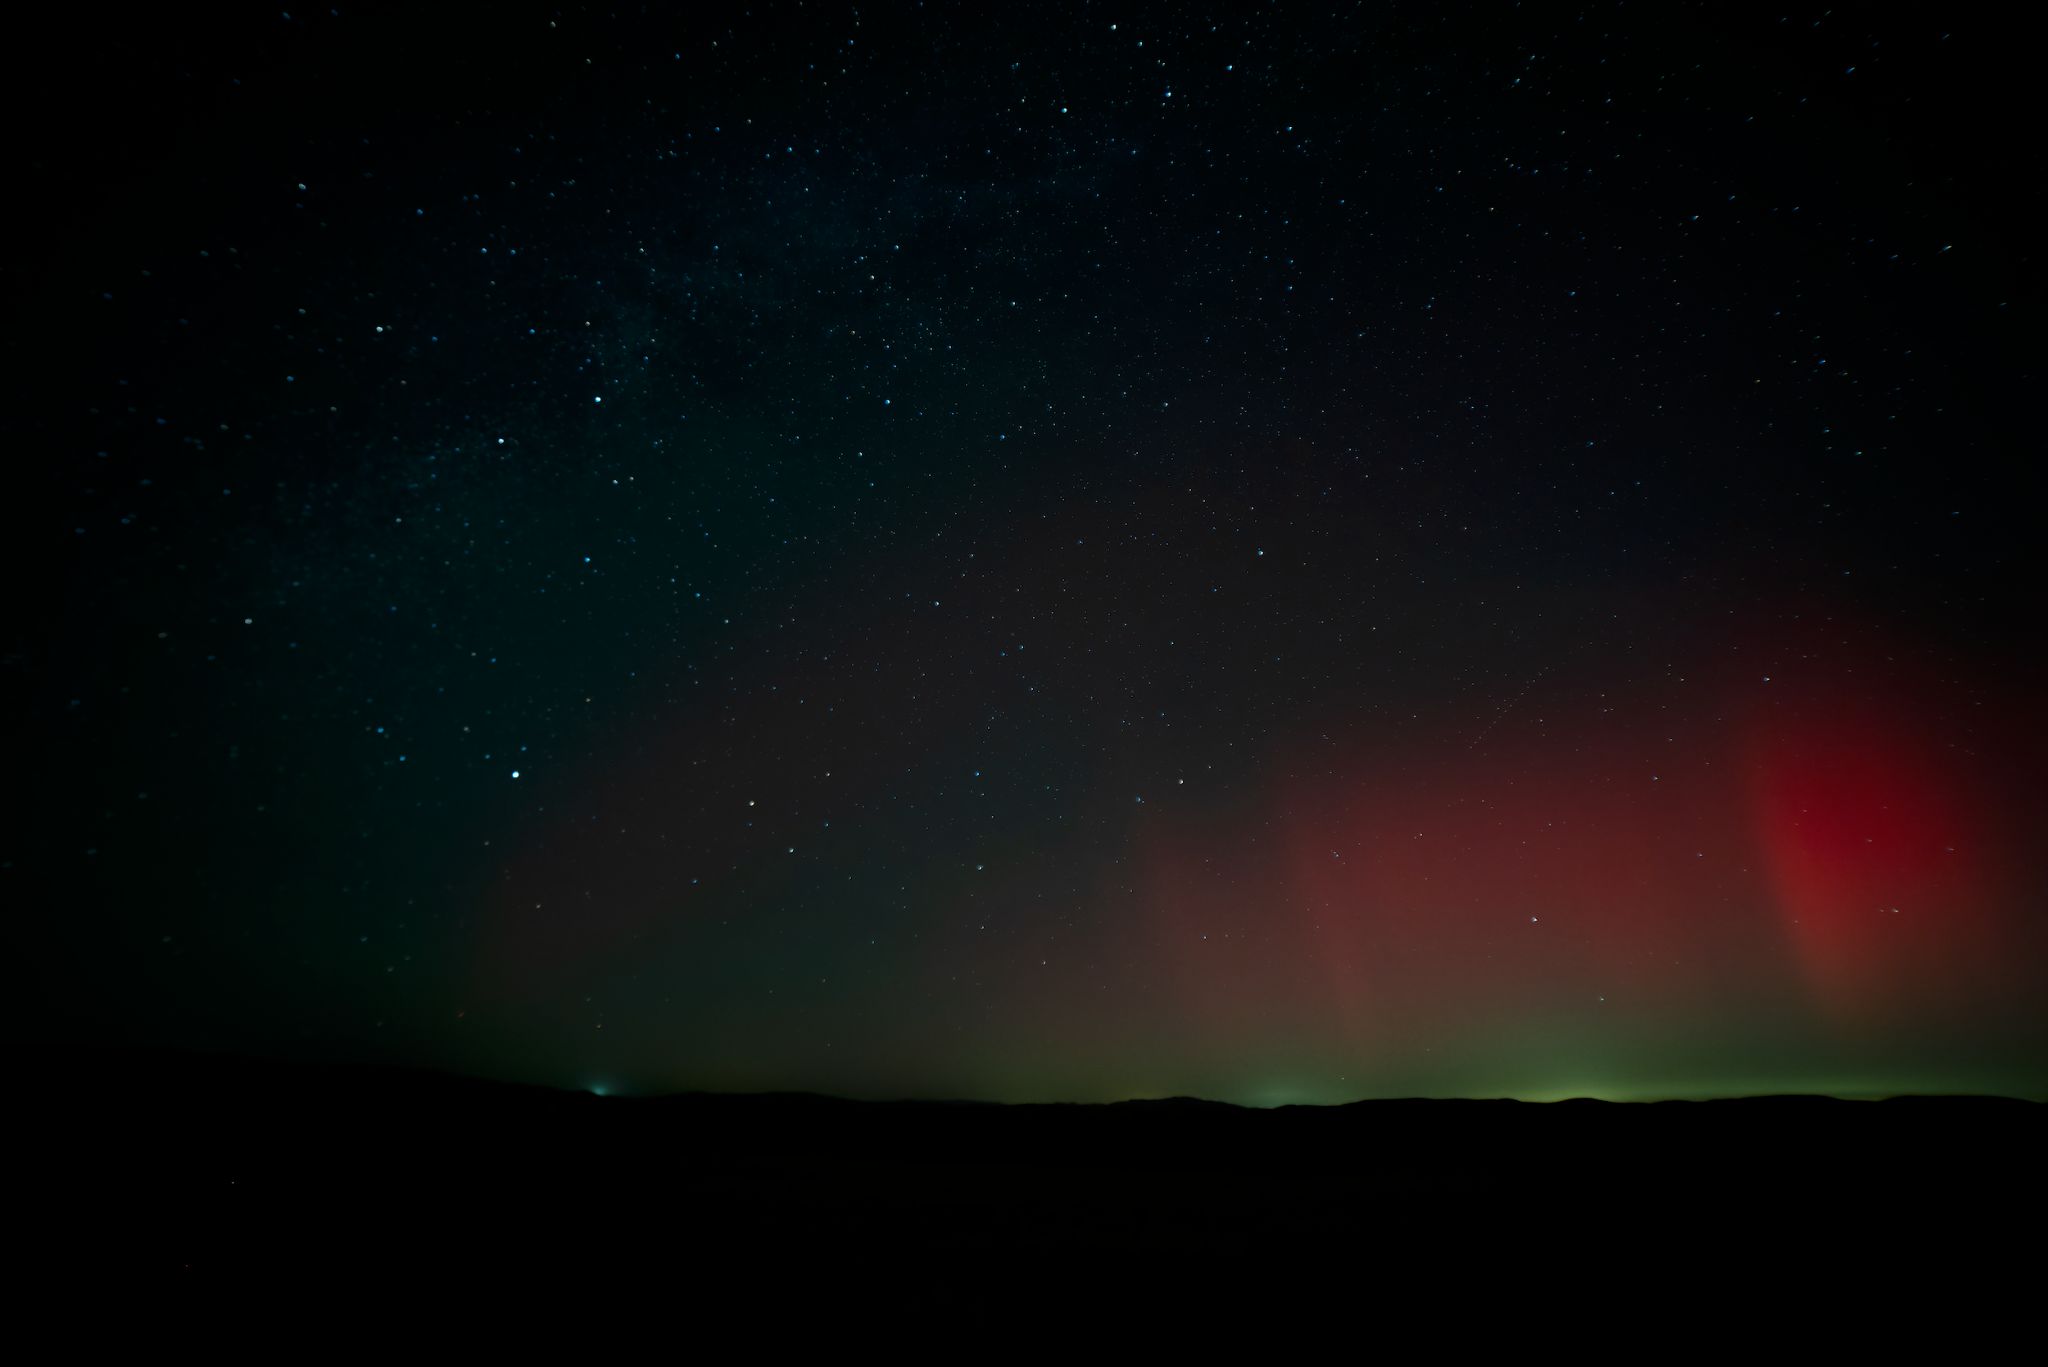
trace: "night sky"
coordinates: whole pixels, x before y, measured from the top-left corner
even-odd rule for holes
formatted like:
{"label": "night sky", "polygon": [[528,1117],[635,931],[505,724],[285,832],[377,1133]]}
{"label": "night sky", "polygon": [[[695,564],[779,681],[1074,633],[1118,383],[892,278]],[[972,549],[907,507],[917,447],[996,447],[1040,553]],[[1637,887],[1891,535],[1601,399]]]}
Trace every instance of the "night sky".
{"label": "night sky", "polygon": [[1988,7],[837,5],[84,12],[16,48],[11,78],[5,533],[17,557],[5,659],[14,798],[0,873],[39,1051],[115,1044],[390,1063],[617,1092],[802,1089],[856,1096],[1091,1101],[1185,1093],[1257,1105],[1403,1095],[1639,1098],[1771,1091],[2048,1093],[2048,924],[2041,567],[2038,71]]}

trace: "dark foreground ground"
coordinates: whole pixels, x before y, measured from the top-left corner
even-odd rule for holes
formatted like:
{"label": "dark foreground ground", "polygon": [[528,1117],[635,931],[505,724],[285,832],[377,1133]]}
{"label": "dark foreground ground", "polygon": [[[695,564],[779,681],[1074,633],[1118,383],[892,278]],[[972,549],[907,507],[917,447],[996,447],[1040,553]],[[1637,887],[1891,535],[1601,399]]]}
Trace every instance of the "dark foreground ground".
{"label": "dark foreground ground", "polygon": [[765,1278],[835,1268],[871,1275],[893,1258],[951,1261],[1090,1255],[1334,1255],[1368,1265],[1532,1264],[1598,1251],[1607,1258],[1682,1256],[1692,1268],[1732,1248],[1743,1266],[2004,1264],[2043,1227],[2048,1106],[1993,1098],[1905,1098],[1869,1103],[1792,1096],[1702,1103],[1392,1101],[1261,1111],[1186,1100],[1087,1107],[855,1102],[801,1096],[608,1098],[402,1072],[127,1054],[83,1060],[31,1107],[27,1180],[41,1218],[27,1234],[45,1268],[100,1279],[229,1284],[399,1278],[452,1289],[553,1272],[650,1275],[709,1266]]}

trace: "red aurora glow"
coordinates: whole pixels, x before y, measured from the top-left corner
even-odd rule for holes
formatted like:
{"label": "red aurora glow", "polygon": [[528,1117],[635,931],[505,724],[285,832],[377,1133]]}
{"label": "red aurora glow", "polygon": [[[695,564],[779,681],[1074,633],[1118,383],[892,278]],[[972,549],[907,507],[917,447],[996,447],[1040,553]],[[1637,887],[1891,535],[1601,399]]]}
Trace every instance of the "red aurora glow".
{"label": "red aurora glow", "polygon": [[1625,714],[1662,720],[1619,724],[1599,693],[1532,693],[1518,714],[1468,740],[1444,717],[1361,724],[1278,755],[1256,817],[1195,808],[1138,817],[1140,888],[1152,942],[1185,1020],[1219,1046],[1282,1012],[1295,1026],[1367,1053],[1432,1048],[1587,1006],[1705,1021],[1775,999],[1816,1013],[1844,1032],[1961,1012],[2011,987],[2015,967],[2002,959],[2021,900],[2019,835],[1977,746],[2011,722],[2009,706],[1970,690],[1907,677],[1880,652],[1839,647],[1823,658],[1751,666],[1779,655],[1753,647],[1689,678],[1672,670]]}

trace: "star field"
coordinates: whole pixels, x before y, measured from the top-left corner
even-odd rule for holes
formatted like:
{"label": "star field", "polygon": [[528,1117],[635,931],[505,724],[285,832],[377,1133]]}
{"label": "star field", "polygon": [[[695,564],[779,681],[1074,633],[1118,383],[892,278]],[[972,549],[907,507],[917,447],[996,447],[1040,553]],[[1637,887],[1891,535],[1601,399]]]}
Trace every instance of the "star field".
{"label": "star field", "polygon": [[49,66],[7,97],[25,138],[7,341],[17,603],[8,670],[25,811],[0,856],[48,1038],[391,1062],[614,1091],[803,1089],[851,1095],[1090,1101],[1183,1093],[1260,1104],[1396,1095],[2048,1092],[2038,557],[2038,249],[2010,136],[2029,73],[1989,15],[1611,7],[750,6],[161,14],[51,41]]}

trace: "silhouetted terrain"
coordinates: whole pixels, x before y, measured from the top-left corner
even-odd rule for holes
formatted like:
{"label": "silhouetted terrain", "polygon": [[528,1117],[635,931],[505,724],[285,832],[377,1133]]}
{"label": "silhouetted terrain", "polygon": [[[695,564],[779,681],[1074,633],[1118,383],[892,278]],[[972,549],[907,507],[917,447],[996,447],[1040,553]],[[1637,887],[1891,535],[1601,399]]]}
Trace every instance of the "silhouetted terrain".
{"label": "silhouetted terrain", "polygon": [[1796,1096],[1699,1103],[1388,1101],[1262,1111],[1188,1100],[1083,1107],[851,1102],[808,1096],[605,1097],[407,1072],[128,1054],[82,1061],[68,1084],[46,1087],[32,1134],[54,1142],[29,1170],[55,1215],[47,1244],[82,1272],[151,1278],[254,1279],[364,1271],[467,1285],[510,1269],[678,1266],[703,1256],[850,1259],[912,1250],[977,1252],[1346,1250],[1385,1257],[1483,1251],[1489,1240],[1527,1248],[1673,1236],[1709,1241],[1736,1229],[1775,1240],[1911,1239],[1922,1252],[2039,1227],[2048,1106],[1993,1098],[1909,1098],[1865,1103]]}

